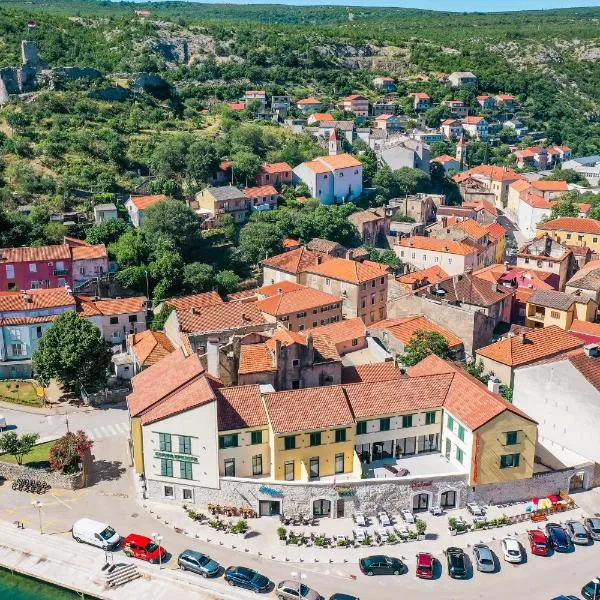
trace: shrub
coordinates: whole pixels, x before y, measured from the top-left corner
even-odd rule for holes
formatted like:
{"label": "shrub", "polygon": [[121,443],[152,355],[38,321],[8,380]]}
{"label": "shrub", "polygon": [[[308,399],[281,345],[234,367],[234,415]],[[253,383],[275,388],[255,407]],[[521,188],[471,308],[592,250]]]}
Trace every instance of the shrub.
{"label": "shrub", "polygon": [[230,532],[236,534],[245,534],[248,530],[248,526],[247,522],[243,519],[242,519],[231,525]]}
{"label": "shrub", "polygon": [[85,454],[92,448],[93,443],[82,430],[75,433],[69,432],[57,440],[50,450],[49,455],[49,461],[51,470],[56,471],[61,471],[65,473],[69,473],[78,472],[80,463],[84,460]]}
{"label": "shrub", "polygon": [[420,535],[424,535],[426,531],[427,527],[427,523],[423,520],[422,519],[418,519],[417,518],[415,526],[416,525],[417,534]]}
{"label": "shrub", "polygon": [[277,534],[280,540],[285,540],[287,535],[287,531],[286,528],[282,527],[279,527],[277,530]]}

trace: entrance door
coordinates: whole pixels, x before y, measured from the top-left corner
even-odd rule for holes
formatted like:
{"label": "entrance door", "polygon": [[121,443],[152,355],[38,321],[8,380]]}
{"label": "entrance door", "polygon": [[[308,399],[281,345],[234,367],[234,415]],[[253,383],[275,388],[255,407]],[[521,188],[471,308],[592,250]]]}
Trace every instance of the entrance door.
{"label": "entrance door", "polygon": [[429,494],[421,493],[413,497],[413,512],[420,512],[427,511],[429,507]]}
{"label": "entrance door", "polygon": [[274,501],[264,500],[259,502],[259,516],[275,516],[280,514],[281,510],[281,501]]}
{"label": "entrance door", "polygon": [[331,513],[331,502],[328,500],[315,500],[313,503],[313,517],[329,517]]}
{"label": "entrance door", "polygon": [[345,501],[342,499],[338,499],[336,502],[336,508],[337,506],[336,514],[337,518],[343,518],[345,515]]}
{"label": "entrance door", "polygon": [[440,500],[440,504],[442,508],[452,508],[456,506],[456,492],[452,490],[449,490],[442,493]]}

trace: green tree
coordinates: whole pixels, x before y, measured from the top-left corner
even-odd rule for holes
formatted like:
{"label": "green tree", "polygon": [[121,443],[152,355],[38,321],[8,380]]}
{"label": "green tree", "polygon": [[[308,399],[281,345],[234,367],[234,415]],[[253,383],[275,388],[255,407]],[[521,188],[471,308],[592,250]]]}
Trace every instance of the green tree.
{"label": "green tree", "polygon": [[213,266],[207,264],[198,262],[186,264],[183,269],[183,281],[184,291],[191,294],[205,292],[212,289],[214,276]]}
{"label": "green tree", "polygon": [[466,372],[477,379],[483,383],[487,384],[490,376],[485,373],[485,369],[483,361],[479,360],[480,361],[473,361],[466,366]]}
{"label": "green tree", "polygon": [[175,309],[172,305],[163,303],[161,310],[157,313],[155,313],[153,320],[151,324],[151,329],[154,331],[159,331],[163,330],[166,322],[169,316]]}
{"label": "green tree", "polygon": [[141,231],[131,228],[121,235],[117,241],[109,245],[108,250],[110,255],[114,257],[120,267],[136,266],[147,263],[149,255],[149,248]]}
{"label": "green tree", "polygon": [[91,244],[104,244],[108,247],[112,243],[116,242],[129,228],[129,225],[121,219],[116,219],[112,218],[92,226],[86,230],[86,241]]}
{"label": "green tree", "polygon": [[186,176],[197,184],[209,182],[216,172],[219,164],[219,156],[214,143],[210,139],[200,138],[192,143],[189,147],[186,158]]}
{"label": "green tree", "polygon": [[15,459],[18,465],[22,465],[23,457],[31,452],[36,443],[39,438],[39,433],[22,434],[21,436],[14,432],[6,432],[0,438],[0,450],[5,453],[12,455]]}
{"label": "green tree", "polygon": [[388,249],[384,250],[380,250],[376,248],[368,248],[369,260],[383,264],[385,264],[393,268],[397,268],[401,266],[402,262],[392,249]]}
{"label": "green tree", "polygon": [[577,204],[578,196],[578,192],[573,191],[562,194],[552,208],[551,211],[550,219],[553,219],[561,217],[577,217],[579,213],[579,208]]}
{"label": "green tree", "polygon": [[33,369],[36,376],[45,386],[53,379],[57,379],[66,390],[73,393],[79,393],[82,388],[98,388],[106,383],[111,360],[111,353],[98,328],[91,322],[81,317],[73,310],[59,315],[39,341],[32,359]]}
{"label": "green tree", "polygon": [[424,119],[427,127],[432,128],[438,128],[441,121],[450,117],[451,113],[449,107],[446,105],[439,105],[431,108],[427,110],[424,114]]}
{"label": "green tree", "polygon": [[214,280],[219,290],[223,294],[227,294],[236,291],[241,280],[239,276],[234,272],[230,270],[224,270],[216,273]]}
{"label": "green tree", "polygon": [[405,347],[405,353],[399,356],[400,362],[407,366],[413,366],[428,356],[434,354],[446,360],[452,360],[454,357],[454,353],[449,346],[447,340],[439,333],[434,331],[418,330],[413,334],[411,339]]}
{"label": "green tree", "polygon": [[154,252],[154,259],[149,265],[149,272],[156,284],[153,293],[153,303],[157,304],[167,298],[175,295],[181,292],[183,276],[184,262],[180,254],[172,248],[171,244],[162,243],[158,249]]}
{"label": "green tree", "polygon": [[196,255],[200,252],[203,245],[198,219],[194,211],[181,201],[173,200],[169,200],[162,202],[156,203],[145,211],[143,224],[141,229],[149,246],[153,251],[162,243],[167,243],[185,259],[189,259]]}
{"label": "green tree", "polygon": [[283,249],[282,244],[283,236],[279,226],[275,223],[256,221],[250,221],[241,229],[239,240],[238,250],[241,260],[254,266],[267,257],[280,253]]}
{"label": "green tree", "polygon": [[117,272],[115,276],[117,281],[125,288],[146,294],[149,292],[150,283],[149,279],[148,266],[144,265],[139,265],[135,266],[129,266]]}
{"label": "green tree", "polygon": [[235,182],[242,182],[246,185],[249,185],[249,181],[254,180],[262,162],[260,157],[247,150],[241,150],[232,155],[232,165]]}

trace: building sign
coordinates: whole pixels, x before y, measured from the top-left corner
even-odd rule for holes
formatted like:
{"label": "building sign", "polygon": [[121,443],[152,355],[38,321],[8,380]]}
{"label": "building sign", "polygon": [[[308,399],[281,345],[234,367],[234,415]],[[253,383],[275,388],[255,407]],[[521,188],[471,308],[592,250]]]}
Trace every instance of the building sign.
{"label": "building sign", "polygon": [[259,492],[272,497],[278,497],[283,496],[283,492],[274,488],[269,487],[267,486],[261,485],[258,490]]}
{"label": "building sign", "polygon": [[355,496],[355,489],[351,487],[339,486],[335,486],[335,490],[338,494],[341,497]]}
{"label": "building sign", "polygon": [[161,451],[156,451],[154,454],[155,458],[174,460],[184,462],[189,462],[196,463],[198,462],[198,458],[194,456],[183,454],[177,454]]}
{"label": "building sign", "polygon": [[422,482],[411,482],[411,484],[410,484],[412,488],[417,488],[428,487],[432,486],[432,481],[424,481]]}

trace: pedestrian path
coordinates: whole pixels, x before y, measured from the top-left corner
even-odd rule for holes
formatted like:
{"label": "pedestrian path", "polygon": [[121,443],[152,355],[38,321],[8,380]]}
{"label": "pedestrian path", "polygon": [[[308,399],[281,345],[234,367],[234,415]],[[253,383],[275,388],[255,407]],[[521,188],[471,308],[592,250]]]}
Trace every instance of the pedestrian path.
{"label": "pedestrian path", "polygon": [[87,431],[88,437],[92,440],[96,441],[104,438],[116,436],[122,436],[129,433],[129,428],[128,423],[126,421],[115,424],[95,427]]}

